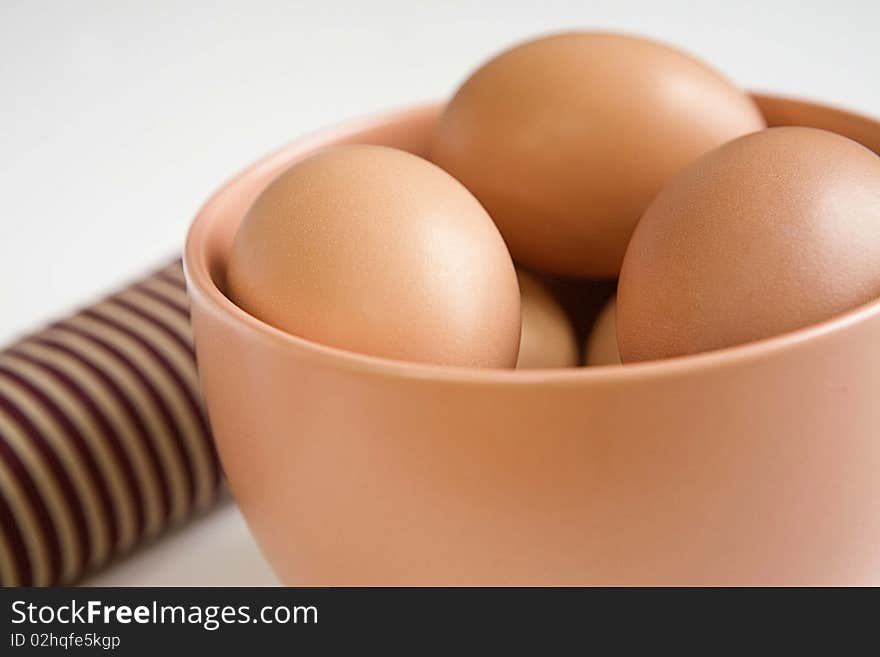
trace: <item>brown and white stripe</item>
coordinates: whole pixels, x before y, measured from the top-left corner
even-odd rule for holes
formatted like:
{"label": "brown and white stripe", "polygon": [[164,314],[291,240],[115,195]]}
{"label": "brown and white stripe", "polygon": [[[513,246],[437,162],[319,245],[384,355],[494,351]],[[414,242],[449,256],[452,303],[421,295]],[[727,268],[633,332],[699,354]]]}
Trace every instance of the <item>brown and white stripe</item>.
{"label": "brown and white stripe", "polygon": [[67,584],[210,504],[215,499],[220,481],[219,467],[199,392],[182,267],[179,261],[89,307],[0,351],[0,582],[5,586]]}

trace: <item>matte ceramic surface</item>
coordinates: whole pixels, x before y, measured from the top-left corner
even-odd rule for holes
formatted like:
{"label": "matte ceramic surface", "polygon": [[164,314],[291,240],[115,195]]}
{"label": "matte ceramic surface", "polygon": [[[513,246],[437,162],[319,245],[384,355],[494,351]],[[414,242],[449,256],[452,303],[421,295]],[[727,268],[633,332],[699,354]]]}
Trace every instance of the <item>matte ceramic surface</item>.
{"label": "matte ceramic surface", "polygon": [[[659,362],[609,367],[522,371],[456,369],[383,360],[324,347],[275,330],[241,311],[222,294],[224,266],[237,225],[257,193],[280,169],[322,145],[344,142],[380,143],[423,153],[440,106],[429,106],[352,123],[292,144],[233,178],[205,205],[190,231],[185,256],[201,380],[221,456],[235,495],[266,555],[285,583],[322,585],[467,584],[671,584],[880,584],[880,303],[874,302],[822,324],[749,345]],[[878,148],[880,123],[804,102],[757,96],[768,122],[831,127]]]}

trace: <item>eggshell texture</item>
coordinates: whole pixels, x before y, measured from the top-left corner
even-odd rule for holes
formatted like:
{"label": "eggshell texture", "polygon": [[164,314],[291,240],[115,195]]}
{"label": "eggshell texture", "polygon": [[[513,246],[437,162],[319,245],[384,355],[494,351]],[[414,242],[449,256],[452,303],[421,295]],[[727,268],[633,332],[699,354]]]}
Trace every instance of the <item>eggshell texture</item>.
{"label": "eggshell texture", "polygon": [[575,276],[616,277],[626,246],[641,212],[668,179],[699,156],[732,138],[764,128],[764,121],[752,100],[712,69],[682,52],[642,38],[600,33],[566,33],[531,41],[499,55],[478,69],[456,93],[438,122],[430,158],[458,178],[478,197],[498,225],[515,260],[532,269]]}
{"label": "eggshell texture", "polygon": [[227,271],[228,292],[232,300],[254,316],[282,330],[313,341],[370,355],[437,364],[482,367],[514,367],[517,358],[520,333],[519,289],[513,264],[499,232],[478,201],[456,180],[430,162],[409,153],[385,147],[358,145],[331,148],[292,166],[271,183],[251,207],[236,236]]}
{"label": "eggshell texture", "polygon": [[516,365],[518,369],[572,367],[578,365],[578,349],[573,328],[565,311],[547,287],[533,274],[517,269],[520,289],[522,314],[522,328],[518,360]]}
{"label": "eggshell texture", "polygon": [[617,341],[616,318],[616,297],[612,296],[599,314],[587,338],[585,346],[585,365],[590,366],[613,365],[620,365],[621,361]]}
{"label": "eggshell texture", "polygon": [[619,345],[623,362],[655,359],[721,348],[772,336],[813,324],[880,296],[880,157],[855,142],[830,132],[798,126],[768,129],[730,142],[702,158],[676,177],[655,199],[638,225],[626,254],[619,283],[617,316]]}

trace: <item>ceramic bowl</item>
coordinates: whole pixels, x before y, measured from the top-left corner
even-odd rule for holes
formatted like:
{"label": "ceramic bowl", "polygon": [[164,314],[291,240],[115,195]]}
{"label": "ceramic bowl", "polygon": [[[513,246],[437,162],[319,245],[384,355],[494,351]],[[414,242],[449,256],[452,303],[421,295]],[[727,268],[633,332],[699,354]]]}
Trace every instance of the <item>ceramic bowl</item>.
{"label": "ceramic bowl", "polygon": [[[527,371],[477,370],[402,363],[329,348],[276,330],[236,307],[223,293],[225,264],[237,226],[257,193],[283,168],[319,148],[343,142],[378,143],[424,154],[438,104],[362,119],[296,142],[243,171],[219,190],[197,216],[188,237],[185,259],[200,374],[209,414],[229,483],[263,551],[285,583],[315,585],[681,585],[880,584],[880,301],[815,326],[748,345],[663,361],[620,366]],[[823,106],[771,96],[756,97],[770,124],[800,124],[833,129],[880,151],[880,122]]]}

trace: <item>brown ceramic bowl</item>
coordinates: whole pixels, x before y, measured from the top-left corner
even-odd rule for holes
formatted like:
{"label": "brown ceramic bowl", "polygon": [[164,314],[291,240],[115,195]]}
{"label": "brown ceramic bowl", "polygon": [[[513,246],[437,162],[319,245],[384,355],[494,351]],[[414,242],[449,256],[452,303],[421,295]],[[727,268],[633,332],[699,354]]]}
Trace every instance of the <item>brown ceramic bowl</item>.
{"label": "brown ceramic bowl", "polygon": [[[880,584],[880,301],[815,326],[744,346],[659,362],[582,369],[519,371],[457,369],[390,361],[325,347],[276,330],[234,306],[223,294],[224,266],[239,221],[258,192],[279,170],[316,149],[339,142],[379,143],[423,153],[439,106],[434,105],[360,121],[296,142],[244,171],[218,191],[198,215],[188,237],[185,256],[200,373],[212,424],[230,485],[260,545],[284,583],[318,585],[529,585]],[[799,124],[830,128],[880,150],[880,123],[818,105],[772,97],[757,97],[770,124]]]}

